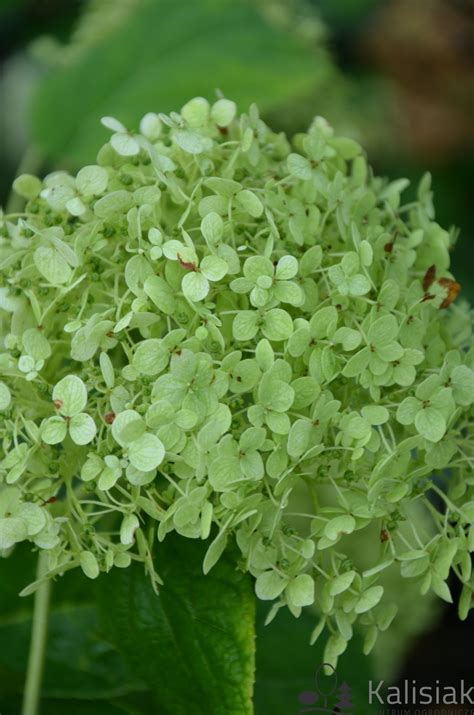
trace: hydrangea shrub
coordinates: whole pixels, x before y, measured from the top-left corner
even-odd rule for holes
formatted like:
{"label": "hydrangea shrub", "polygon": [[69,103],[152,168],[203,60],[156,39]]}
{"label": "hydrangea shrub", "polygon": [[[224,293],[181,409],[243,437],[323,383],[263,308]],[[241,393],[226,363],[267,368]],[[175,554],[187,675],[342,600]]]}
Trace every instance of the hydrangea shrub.
{"label": "hydrangea shrub", "polygon": [[[258,598],[273,602],[270,618],[284,605],[297,617],[305,605],[318,607],[313,640],[327,627],[326,662],[336,663],[358,623],[366,632],[365,651],[370,652],[379,631],[388,628],[396,612],[379,579],[391,567],[447,601],[453,600],[446,580],[452,571],[462,583],[459,611],[466,618],[474,589],[470,555],[474,548],[474,501],[472,413],[474,378],[469,307],[454,302],[460,287],[448,270],[455,236],[435,223],[428,175],[421,181],[416,200],[403,204],[404,179],[390,183],[374,176],[358,143],[335,134],[324,118],[315,118],[307,133],[289,139],[268,129],[254,108],[238,117],[233,101],[196,98],[172,115],[146,114],[135,133],[110,116],[102,119],[111,136],[91,166],[82,167],[75,177],[58,170],[41,180],[28,174],[16,178],[14,190],[27,200],[23,212],[1,217],[0,260],[1,377],[0,548],[6,553],[25,539],[48,554],[49,578],[79,566],[89,578],[139,559],[158,588],[153,553],[172,530],[189,539],[210,540],[203,567],[207,574],[233,538],[241,554],[241,568],[253,574]],[[380,545],[379,559],[363,571],[346,548],[356,531]],[[427,511],[432,529],[419,528],[414,507]]]}

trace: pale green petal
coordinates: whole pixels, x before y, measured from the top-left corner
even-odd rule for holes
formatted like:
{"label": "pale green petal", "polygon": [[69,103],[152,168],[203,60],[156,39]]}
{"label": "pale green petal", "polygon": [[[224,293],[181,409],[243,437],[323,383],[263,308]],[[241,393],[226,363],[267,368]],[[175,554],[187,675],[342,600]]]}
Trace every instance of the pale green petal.
{"label": "pale green petal", "polygon": [[82,412],[87,403],[87,391],[84,383],[81,378],[75,375],[68,375],[55,385],[52,395],[53,401],[57,402],[56,408],[60,414],[70,417]]}
{"label": "pale green petal", "polygon": [[43,422],[40,432],[42,440],[47,444],[51,444],[52,445],[61,443],[65,438],[67,434],[67,425],[65,420],[61,416],[56,416],[50,418]]}
{"label": "pale green petal", "polygon": [[207,278],[202,273],[195,271],[191,271],[183,277],[181,286],[184,294],[191,302],[198,302],[204,299],[208,294],[210,286]]}
{"label": "pale green petal", "polygon": [[289,583],[286,589],[286,594],[289,601],[294,607],[305,607],[313,604],[315,595],[314,579],[308,574],[300,574]]}
{"label": "pale green petal", "polygon": [[11,394],[10,390],[6,384],[0,381],[0,410],[4,410],[8,408],[11,402]]}
{"label": "pale green petal", "polygon": [[152,434],[145,433],[140,437],[131,442],[128,448],[128,456],[132,465],[138,470],[145,472],[151,471],[157,468],[163,461],[165,454],[164,446],[159,438]]}
{"label": "pale green petal", "polygon": [[69,426],[69,433],[73,441],[78,445],[84,445],[90,443],[95,437],[97,429],[94,421],[91,416],[85,413],[76,414],[70,421]]}
{"label": "pale green petal", "polygon": [[278,597],[283,591],[287,585],[289,579],[280,575],[274,571],[265,571],[257,577],[255,585],[256,596],[262,600],[272,600]]}
{"label": "pale green petal", "polygon": [[438,442],[442,438],[446,431],[446,422],[444,417],[438,410],[431,407],[425,407],[418,411],[415,417],[415,425],[418,432],[430,442]]}
{"label": "pale green petal", "polygon": [[134,410],[125,410],[117,415],[116,416],[112,424],[112,434],[116,442],[122,446],[126,446],[139,438],[144,434],[146,427],[144,420],[139,413]]}

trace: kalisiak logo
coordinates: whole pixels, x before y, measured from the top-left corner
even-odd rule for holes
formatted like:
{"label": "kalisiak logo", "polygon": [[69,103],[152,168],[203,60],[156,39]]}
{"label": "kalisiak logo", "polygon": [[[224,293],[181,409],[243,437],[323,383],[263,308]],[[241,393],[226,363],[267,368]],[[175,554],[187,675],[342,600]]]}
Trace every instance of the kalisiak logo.
{"label": "kalisiak logo", "polygon": [[[458,686],[451,686],[441,685],[438,679],[434,685],[427,685],[419,686],[416,680],[409,681],[405,680],[401,686],[389,686],[383,689],[384,681],[382,680],[376,685],[370,680],[368,689],[369,704],[394,705],[467,705],[474,706],[474,687],[467,684],[462,679]],[[474,712],[471,708],[469,712]]]}
{"label": "kalisiak logo", "polygon": [[353,705],[351,697],[351,687],[344,681],[339,686],[337,674],[332,665],[323,663],[317,670],[315,676],[315,689],[301,692],[298,699],[303,708],[299,710],[299,715],[310,713],[329,713],[333,715],[343,714],[346,715],[353,715]]}

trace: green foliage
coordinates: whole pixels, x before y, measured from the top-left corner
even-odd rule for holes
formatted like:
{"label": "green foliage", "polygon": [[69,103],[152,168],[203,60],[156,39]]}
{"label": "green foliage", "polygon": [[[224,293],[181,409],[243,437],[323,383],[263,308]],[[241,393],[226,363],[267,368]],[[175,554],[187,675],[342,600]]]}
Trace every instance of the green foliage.
{"label": "green foliage", "polygon": [[[0,361],[3,405],[0,513],[1,548],[28,540],[49,553],[49,578],[79,565],[88,578],[141,561],[154,588],[167,578],[158,558],[171,533],[206,542],[203,569],[211,580],[232,537],[242,555],[241,567],[253,574],[257,596],[273,603],[271,615],[286,605],[295,616],[315,602],[321,613],[312,640],[329,628],[325,660],[335,664],[359,625],[365,632],[364,652],[368,653],[396,615],[380,574],[398,567],[403,577],[418,580],[420,592],[451,600],[447,579],[452,570],[464,585],[459,612],[465,618],[473,588],[470,554],[474,549],[472,455],[473,352],[469,307],[452,303],[459,288],[448,271],[452,236],[435,222],[428,177],[422,180],[415,203],[403,204],[400,194],[406,182],[389,183],[372,175],[358,144],[337,136],[321,117],[291,143],[262,123],[255,106],[240,116],[231,100],[195,98],[178,113],[145,116],[137,132],[108,116],[103,121],[112,138],[76,177],[59,170],[45,177],[40,188],[29,178],[15,182],[27,199],[24,212],[2,218],[0,307],[4,338]],[[363,568],[349,555],[351,540],[370,527],[381,549],[371,565]],[[414,501],[429,514],[434,530],[426,534],[409,515]]]}
{"label": "green foliage", "polygon": [[[119,654],[110,643],[105,640],[100,632],[95,601],[96,594],[89,581],[77,570],[69,573],[55,585],[50,611],[48,643],[44,665],[44,674],[42,692],[42,708],[46,713],[73,712],[79,714],[101,712],[112,715],[122,711],[111,703],[141,693],[147,688],[144,683],[132,675]],[[32,619],[32,599],[20,600],[16,595],[33,576],[35,571],[35,556],[28,552],[26,548],[20,547],[15,554],[15,559],[0,559],[0,577],[2,584],[0,600],[1,611],[0,626],[0,686],[2,713],[16,715],[21,710],[18,701],[23,691]]]}
{"label": "green foliage", "polygon": [[[178,4],[170,0],[121,0],[114,3],[91,2],[69,46],[58,48],[53,66],[39,85],[32,107],[32,124],[33,140],[49,157],[65,157],[76,166],[92,161],[98,144],[107,136],[98,123],[102,115],[112,113],[121,117],[125,125],[132,128],[149,109],[168,111],[182,104],[193,93],[211,96],[218,89],[245,106],[258,99],[263,109],[273,108],[305,94],[332,72],[332,66],[325,53],[298,35],[294,28],[298,25],[297,13],[287,20],[288,28],[268,19],[274,13],[265,13],[266,0],[255,2],[251,0],[184,0]],[[213,109],[213,120],[224,128],[229,121],[229,105],[223,100]],[[135,152],[137,147],[124,131],[118,131],[112,141],[113,145]],[[308,25],[315,25],[313,33],[319,34],[319,22],[313,18],[305,20],[304,34],[308,34]],[[185,132],[175,138],[183,147],[191,137]],[[279,14],[285,17],[289,10],[284,8]],[[186,121],[192,126],[192,118],[185,116]]]}
{"label": "green foliage", "polygon": [[230,713],[249,714],[253,712],[252,697],[254,674],[254,630],[255,606],[250,579],[236,568],[235,560],[228,553],[208,577],[202,574],[201,564],[205,549],[202,544],[173,535],[157,550],[157,565],[164,580],[158,599],[141,567],[136,566],[121,571],[117,570],[101,581],[99,608],[104,633],[116,646],[132,669],[152,689],[156,711],[175,715],[213,713],[217,715]]}

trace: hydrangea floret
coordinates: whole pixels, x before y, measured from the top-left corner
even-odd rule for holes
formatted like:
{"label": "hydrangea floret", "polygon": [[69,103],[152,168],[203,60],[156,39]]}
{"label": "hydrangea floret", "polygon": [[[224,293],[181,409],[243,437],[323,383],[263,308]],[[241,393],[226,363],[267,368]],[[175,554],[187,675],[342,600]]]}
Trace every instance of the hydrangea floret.
{"label": "hydrangea floret", "polygon": [[[327,630],[326,662],[335,664],[357,626],[365,630],[365,651],[370,652],[380,631],[389,627],[397,611],[383,585],[385,569],[399,569],[403,577],[418,580],[421,595],[431,590],[447,602],[453,600],[447,579],[452,572],[462,583],[458,612],[465,619],[472,601],[471,553],[474,549],[474,499],[472,411],[474,382],[471,315],[467,304],[454,301],[460,288],[448,269],[455,236],[435,222],[429,176],[423,177],[414,200],[402,201],[407,182],[375,178],[358,143],[336,135],[325,120],[317,116],[307,131],[290,140],[266,127],[255,106],[239,117],[234,101],[194,98],[177,113],[145,115],[137,132],[108,116],[102,123],[112,133],[92,164],[72,175],[58,170],[43,178],[19,175],[13,189],[26,200],[23,212],[1,215],[0,244],[1,383],[0,548],[5,555],[24,540],[48,553],[48,578],[79,566],[88,577],[140,560],[157,588],[161,578],[154,570],[153,553],[170,532],[210,541],[203,567],[208,573],[232,538],[241,553],[240,567],[254,576],[257,597],[274,602],[269,619],[284,605],[296,616],[313,603],[318,613],[312,640]],[[379,557],[367,568],[350,546],[357,533],[379,547]]]}

